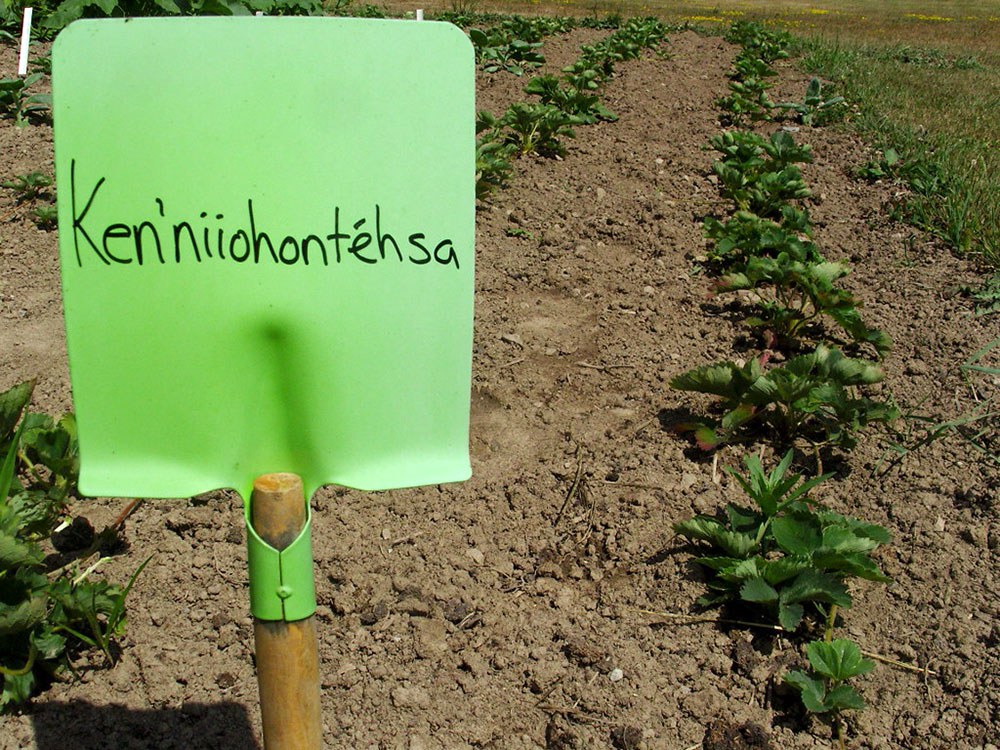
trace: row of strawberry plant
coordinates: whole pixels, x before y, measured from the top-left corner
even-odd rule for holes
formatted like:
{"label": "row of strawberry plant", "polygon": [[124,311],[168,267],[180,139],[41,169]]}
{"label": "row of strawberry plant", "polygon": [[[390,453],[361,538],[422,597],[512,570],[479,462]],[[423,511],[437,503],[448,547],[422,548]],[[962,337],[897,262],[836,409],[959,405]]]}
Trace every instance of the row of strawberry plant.
{"label": "row of strawberry plant", "polygon": [[[722,197],[732,201],[734,212],[724,220],[710,216],[705,222],[706,235],[713,243],[704,265],[715,277],[714,292],[745,292],[755,311],[746,321],[762,333],[763,352],[745,362],[728,361],[697,368],[672,379],[673,388],[719,396],[721,416],[689,425],[703,450],[758,435],[775,438],[788,451],[769,475],[755,455],[745,459],[747,475],[729,470],[754,504],[748,507],[730,503],[720,517],[701,515],[674,525],[674,531],[708,550],[695,560],[707,570],[710,594],[698,602],[706,606],[736,602],[762,609],[789,634],[812,631],[818,614],[823,636],[804,645],[811,669],[790,671],[783,679],[798,692],[807,711],[829,717],[842,749],[845,745],[842,711],[863,708],[864,701],[849,680],[874,668],[853,641],[833,637],[839,613],[854,603],[846,584],[853,578],[889,582],[870,555],[890,538],[886,529],[831,510],[809,496],[809,491],[834,475],[821,473],[820,449],[827,446],[854,447],[857,432],[868,423],[893,420],[898,413],[891,401],[877,401],[860,390],[884,378],[878,363],[846,356],[838,349],[824,322],[832,322],[854,351],[869,347],[880,359],[892,345],[886,334],[863,323],[855,297],[836,284],[849,272],[843,264],[826,261],[814,241],[808,212],[800,202],[811,195],[798,165],[812,161],[811,147],[799,144],[783,129],[766,138],[747,129],[714,136],[710,146],[722,156],[712,165]],[[733,67],[730,95],[717,101],[731,123],[769,119],[774,106],[767,96],[773,61],[787,57],[788,35],[752,23],[736,22],[726,38],[743,46]],[[818,475],[809,480],[790,472],[797,440],[804,440],[816,452]],[[807,104],[816,87],[810,82]]]}
{"label": "row of strawberry plant", "polygon": [[471,28],[466,31],[475,49],[476,62],[487,73],[506,71],[521,77],[526,70],[536,68],[544,64],[545,59],[541,51],[543,37],[556,33],[566,33],[572,29],[572,24],[549,23],[555,19],[544,18],[530,19],[516,15],[505,18],[497,25],[487,29]]}
{"label": "row of strawberry plant", "polygon": [[[855,354],[867,349],[880,359],[891,347],[889,336],[862,320],[859,300],[839,284],[850,272],[845,264],[826,260],[813,240],[808,210],[800,203],[811,195],[798,164],[812,162],[811,147],[797,144],[784,128],[766,138],[750,130],[727,131],[711,139],[711,147],[721,155],[712,167],[722,196],[732,201],[734,212],[726,218],[707,217],[704,232],[713,243],[704,265],[714,276],[713,293],[741,293],[753,309],[746,322],[760,333],[765,347],[761,355],[746,362],[729,361],[700,367],[673,378],[672,387],[719,396],[721,416],[689,424],[700,446],[706,450],[752,437],[763,428],[775,431],[787,446],[804,441],[817,456],[827,447],[852,448],[858,432],[869,423],[890,421],[899,415],[892,402],[871,399],[859,390],[884,378],[879,363],[845,355],[838,344]],[[742,23],[736,28],[743,43],[731,86],[745,82],[744,69],[752,80],[785,53],[785,35]]]}
{"label": "row of strawberry plant", "polygon": [[788,57],[792,36],[787,32],[768,29],[755,22],[735,21],[725,35],[726,40],[742,47],[734,62],[732,79],[729,84],[730,93],[715,102],[724,110],[723,119],[731,125],[741,125],[750,122],[773,120],[776,115],[790,115],[803,125],[818,126],[841,119],[847,110],[844,97],[833,95],[832,88],[814,77],[808,84],[803,101],[775,104],[766,92],[773,87],[767,80],[777,74],[771,64]]}
{"label": "row of strawberry plant", "polygon": [[525,87],[525,93],[538,97],[538,101],[514,103],[499,117],[487,111],[478,112],[477,120],[476,194],[480,199],[504,184],[512,170],[512,160],[520,156],[531,154],[547,157],[561,157],[566,153],[563,139],[575,137],[575,126],[618,119],[600,102],[600,89],[613,75],[616,63],[638,58],[643,50],[656,48],[666,41],[667,27],[654,18],[632,18],[600,42],[582,46],[580,59],[562,70],[562,76],[545,75],[532,78]]}

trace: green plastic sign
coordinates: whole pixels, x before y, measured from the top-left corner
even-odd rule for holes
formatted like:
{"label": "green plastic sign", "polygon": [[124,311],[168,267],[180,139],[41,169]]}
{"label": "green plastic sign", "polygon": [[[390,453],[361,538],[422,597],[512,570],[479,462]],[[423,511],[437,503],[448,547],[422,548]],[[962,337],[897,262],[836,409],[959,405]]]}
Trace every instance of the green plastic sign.
{"label": "green plastic sign", "polygon": [[54,116],[61,261],[69,359],[81,450],[81,491],[94,496],[182,497],[230,486],[247,498],[254,476],[283,470],[301,475],[308,495],[327,482],[371,491],[464,480],[470,475],[468,440],[473,310],[474,228],[474,66],[472,46],[452,24],[356,19],[243,17],[80,21],[61,32],[53,51]]}

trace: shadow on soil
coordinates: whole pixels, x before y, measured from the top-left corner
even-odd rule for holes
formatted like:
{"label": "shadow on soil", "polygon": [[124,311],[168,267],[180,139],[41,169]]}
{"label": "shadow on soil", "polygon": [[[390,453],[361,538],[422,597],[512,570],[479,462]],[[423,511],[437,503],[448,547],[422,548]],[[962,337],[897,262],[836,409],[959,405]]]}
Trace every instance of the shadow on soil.
{"label": "shadow on soil", "polygon": [[259,750],[250,719],[243,706],[233,703],[203,704],[187,704],[177,709],[137,711],[120,706],[96,706],[80,701],[40,705],[31,717],[38,750],[102,750],[109,748],[136,750]]}

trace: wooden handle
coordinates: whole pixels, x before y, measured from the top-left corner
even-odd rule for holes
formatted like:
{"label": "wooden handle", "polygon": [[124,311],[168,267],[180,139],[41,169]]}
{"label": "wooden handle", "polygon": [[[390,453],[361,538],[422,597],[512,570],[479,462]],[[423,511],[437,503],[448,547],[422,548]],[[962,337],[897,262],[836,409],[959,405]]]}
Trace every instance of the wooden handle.
{"label": "wooden handle", "polygon": [[[322,726],[320,704],[318,647],[314,618],[310,617],[294,622],[254,620],[256,655],[264,744],[265,750],[322,750]],[[298,537],[306,521],[306,508],[301,479],[295,474],[280,473],[261,476],[255,479],[251,501],[251,523],[258,535],[275,549],[282,550]]]}

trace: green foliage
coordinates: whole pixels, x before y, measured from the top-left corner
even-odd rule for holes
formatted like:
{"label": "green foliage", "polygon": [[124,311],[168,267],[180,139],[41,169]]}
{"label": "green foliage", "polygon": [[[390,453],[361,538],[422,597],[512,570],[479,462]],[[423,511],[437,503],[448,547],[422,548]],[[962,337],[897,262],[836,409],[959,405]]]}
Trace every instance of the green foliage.
{"label": "green foliage", "polygon": [[64,571],[47,572],[40,541],[50,535],[65,510],[69,494],[75,492],[79,463],[74,419],[69,414],[56,421],[47,416],[26,411],[34,385],[27,381],[0,394],[0,585],[0,712],[23,702],[44,685],[45,681],[69,668],[71,656],[84,646],[101,648],[111,661],[110,641],[122,633],[125,625],[124,598],[142,567],[138,569],[125,590],[90,580],[87,571],[75,577]]}
{"label": "green foliage", "polygon": [[797,115],[798,121],[807,126],[820,126],[842,119],[846,111],[844,96],[830,96],[831,85],[823,86],[819,78],[813,77],[808,84],[805,97],[802,103],[791,102],[778,104],[778,108],[792,111]]}
{"label": "green foliage", "polygon": [[730,95],[716,99],[715,105],[727,112],[726,120],[733,124],[739,124],[770,119],[770,113],[775,105],[766,92],[772,87],[764,79],[754,75],[750,75],[740,80],[730,81],[728,85],[730,90]]}
{"label": "green foliage", "polygon": [[949,186],[939,167],[934,161],[919,157],[904,159],[895,148],[883,149],[882,156],[877,160],[870,161],[856,171],[857,176],[868,181],[883,179],[891,179],[903,183],[916,194],[926,197],[944,196]]}
{"label": "green foliage", "polygon": [[716,268],[734,268],[752,258],[760,256],[774,257],[783,252],[810,262],[820,262],[822,257],[817,247],[808,239],[811,229],[807,211],[788,204],[782,206],[780,223],[746,211],[737,211],[724,222],[712,217],[706,217],[704,224],[705,236],[715,241],[708,253],[708,260]]}
{"label": "green foliage", "polygon": [[862,657],[859,647],[849,639],[835,639],[826,641],[813,641],[806,645],[806,652],[812,671],[793,670],[784,676],[784,681],[797,690],[804,706],[809,712],[828,716],[837,728],[837,732],[841,747],[844,747],[843,726],[839,715],[846,710],[859,710],[865,708],[865,702],[856,689],[847,683],[851,678],[869,673],[874,667],[874,663]]}
{"label": "green foliage", "polygon": [[788,57],[792,38],[788,32],[768,28],[756,21],[736,20],[731,25],[724,36],[725,40],[743,47],[740,57],[750,57],[759,59],[768,64]]}
{"label": "green foliage", "polygon": [[620,28],[623,22],[621,14],[610,14],[600,18],[596,14],[592,16],[582,18],[578,21],[580,27],[587,28],[605,30],[612,30]]}
{"label": "green foliage", "polygon": [[859,388],[880,382],[884,376],[877,364],[845,357],[840,351],[820,343],[814,351],[791,358],[781,366],[766,368],[767,356],[752,359],[745,363],[727,361],[696,368],[673,378],[669,384],[676,389],[710,394],[719,397],[720,418],[682,426],[693,431],[699,447],[709,451],[723,444],[744,439],[751,428],[769,430],[786,444],[800,439],[815,447],[830,445],[849,449],[855,445],[857,432],[872,423],[891,421],[898,417],[898,410],[889,402],[877,401],[859,394]]}
{"label": "green foliage", "polygon": [[754,133],[742,131],[729,131],[712,138],[712,146],[724,156],[723,160],[713,163],[713,171],[718,179],[721,194],[735,203],[738,211],[748,211],[765,218],[778,217],[788,201],[808,197],[811,193],[803,180],[797,163],[812,161],[811,150],[808,145],[796,145],[791,135],[780,129],[767,140]]}
{"label": "green foliage", "polygon": [[755,455],[746,457],[747,475],[729,470],[754,504],[750,507],[728,504],[722,518],[701,515],[674,525],[675,532],[694,542],[708,545],[707,553],[695,559],[709,573],[708,587],[711,593],[698,600],[705,607],[739,600],[762,608],[788,632],[796,631],[804,618],[807,606],[832,605],[848,609],[853,602],[844,582],[853,577],[882,582],[889,582],[869,555],[890,538],[886,529],[830,511],[808,497],[810,490],[830,477],[826,474],[803,482],[801,476],[787,473],[794,455],[791,450],[768,475]]}
{"label": "green foliage", "polygon": [[973,288],[963,288],[963,292],[971,297],[974,302],[977,316],[987,315],[1000,312],[1000,272],[996,272],[977,289]]}
{"label": "green foliage", "polygon": [[550,104],[558,107],[561,111],[574,118],[581,124],[593,124],[600,120],[609,121],[617,120],[617,116],[601,104],[599,95],[590,92],[588,88],[581,89],[571,85],[563,86],[557,77],[550,75],[533,77],[524,88],[526,93],[538,96],[542,104]]}
{"label": "green foliage", "polygon": [[29,201],[48,196],[47,188],[52,185],[52,179],[43,173],[36,171],[18,176],[0,183],[3,188],[12,190],[15,195],[15,201],[19,203]]}
{"label": "green foliage", "polygon": [[35,207],[30,211],[36,226],[40,229],[48,231],[53,229],[57,226],[58,220],[58,208],[54,205],[47,205],[43,204]]}
{"label": "green foliage", "polygon": [[581,123],[578,119],[567,114],[554,105],[548,104],[532,104],[520,102],[511,105],[497,123],[504,129],[505,142],[513,146],[517,154],[534,154],[551,157],[565,155],[565,148],[559,138],[575,137],[575,132],[571,127]]}
{"label": "green foliage", "polygon": [[324,12],[322,0],[63,0],[54,11],[43,20],[42,25],[51,32],[57,31],[81,17],[116,17],[202,15],[251,15],[257,11],[269,15],[320,15]]}
{"label": "green foliage", "polygon": [[864,323],[857,308],[858,302],[851,293],[834,285],[838,280],[847,275],[849,269],[838,263],[817,261],[813,244],[781,236],[780,229],[776,239],[785,239],[784,247],[773,256],[752,257],[718,279],[715,291],[753,290],[758,297],[759,316],[748,318],[749,325],[768,329],[781,342],[790,343],[806,337],[822,316],[832,319],[857,343],[871,344],[880,357],[891,348],[891,340],[883,331],[870,328]]}
{"label": "green foliage", "polygon": [[542,46],[541,42],[530,42],[517,38],[510,38],[504,30],[488,32],[477,29],[470,29],[468,33],[476,52],[476,60],[485,72],[492,73],[504,70],[519,76],[524,74],[526,68],[533,68],[544,64],[546,58],[537,50]]}
{"label": "green foliage", "polygon": [[511,157],[514,149],[511,145],[491,139],[491,134],[477,140],[476,163],[476,199],[483,199],[491,192],[502,187],[506,182],[512,170]]}
{"label": "green foliage", "polygon": [[0,79],[0,116],[12,117],[19,128],[28,124],[31,117],[38,118],[51,109],[51,94],[29,93],[28,89],[42,78],[41,73],[33,73],[23,78],[18,77]]}

